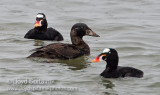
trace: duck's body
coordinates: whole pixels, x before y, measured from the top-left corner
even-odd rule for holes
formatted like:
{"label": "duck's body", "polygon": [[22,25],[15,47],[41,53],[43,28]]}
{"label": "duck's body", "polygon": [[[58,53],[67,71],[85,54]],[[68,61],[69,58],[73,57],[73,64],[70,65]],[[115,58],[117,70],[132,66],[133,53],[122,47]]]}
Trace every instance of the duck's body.
{"label": "duck's body", "polygon": [[48,40],[61,41],[63,40],[63,36],[56,30],[52,28],[47,28],[47,30],[41,30],[39,31],[35,29],[32,29],[29,31],[28,32],[24,37],[24,38],[33,39],[44,40]]}
{"label": "duck's body", "polygon": [[106,78],[112,78],[127,77],[135,77],[139,78],[143,77],[143,71],[140,70],[132,67],[124,67],[118,66],[118,63],[119,59],[117,51],[114,49],[109,48],[108,50],[108,48],[104,50],[103,53],[102,53],[95,58],[96,59],[91,62],[99,62],[100,60],[101,55],[102,57],[102,59],[106,61],[107,64],[105,69],[100,75]]}
{"label": "duck's body", "polygon": [[55,43],[56,44],[52,44],[39,48],[35,49],[36,52],[35,52],[28,57],[40,57],[52,59],[71,59],[79,57],[79,56],[88,55],[90,54],[90,50],[89,47],[85,48],[84,44],[82,47],[84,48],[80,48],[77,46],[75,46],[71,44]]}
{"label": "duck's body", "polygon": [[86,24],[80,23],[75,24],[73,27],[72,27],[70,35],[71,37],[72,44],[58,43],[51,44],[46,46],[35,49],[36,52],[32,53],[29,57],[39,57],[55,59],[71,59],[79,57],[85,55],[89,55],[90,53],[90,49],[88,45],[84,42],[82,38],[83,38],[83,36],[87,35],[94,36],[98,37],[98,35],[93,32]]}
{"label": "duck's body", "polygon": [[28,31],[24,37],[25,38],[32,39],[43,40],[62,41],[63,40],[63,36],[56,30],[50,27],[51,28],[47,28],[48,24],[44,14],[42,13],[38,13],[36,19],[36,23],[34,28]]}
{"label": "duck's body", "polygon": [[106,78],[113,78],[126,77],[139,77],[137,78],[143,77],[143,72],[141,70],[131,67],[124,67],[118,66],[116,70],[111,72],[110,73],[109,68],[104,70],[100,75]]}

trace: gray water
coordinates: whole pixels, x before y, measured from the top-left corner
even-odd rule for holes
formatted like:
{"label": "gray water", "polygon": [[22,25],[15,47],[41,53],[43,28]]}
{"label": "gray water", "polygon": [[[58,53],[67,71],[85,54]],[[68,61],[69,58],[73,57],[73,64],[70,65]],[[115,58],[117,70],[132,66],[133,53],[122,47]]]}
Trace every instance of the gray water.
{"label": "gray water", "polygon": [[[160,28],[160,0],[82,0],[14,0],[1,0],[0,5],[0,95],[160,95],[160,34],[159,36]],[[86,23],[92,30],[101,36],[99,38],[87,36],[83,38],[90,47],[91,51],[90,56],[81,57],[73,60],[64,61],[60,60],[52,63],[47,63],[46,59],[27,59],[26,57],[32,53],[30,50],[45,45],[56,42],[50,41],[38,41],[23,38],[26,32],[33,27],[35,20],[35,15],[40,12],[45,13],[47,18],[49,27],[53,27],[62,33],[65,40],[61,43],[71,43],[70,38],[70,30],[73,24],[80,22]],[[93,59],[102,52],[104,48],[114,48],[118,51],[120,59],[119,66],[129,66],[137,68],[144,72],[144,78],[128,78],[108,79],[102,78],[98,75],[104,70],[106,64],[105,62],[91,63],[92,58]],[[49,82],[47,83],[40,83],[39,80]],[[52,91],[48,89],[42,89],[52,87]],[[41,90],[33,90],[37,88]]]}

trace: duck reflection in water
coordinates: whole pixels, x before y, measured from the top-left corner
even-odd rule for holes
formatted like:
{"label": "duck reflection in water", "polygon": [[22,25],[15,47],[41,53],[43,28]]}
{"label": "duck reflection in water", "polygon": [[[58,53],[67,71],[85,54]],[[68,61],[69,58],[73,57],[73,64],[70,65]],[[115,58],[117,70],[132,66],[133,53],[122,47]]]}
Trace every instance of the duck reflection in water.
{"label": "duck reflection in water", "polygon": [[112,83],[113,82],[108,79],[102,77],[102,79],[100,83],[101,85],[105,87],[105,91],[102,93],[105,93],[105,95],[119,95],[115,93],[117,92],[113,91],[112,90],[114,89],[112,88],[116,86]]}
{"label": "duck reflection in water", "polygon": [[75,59],[65,60],[60,60],[56,59],[52,60],[54,59],[41,58],[37,57],[33,58],[30,59],[39,63],[48,63],[53,64],[51,63],[55,64],[53,63],[60,63],[60,65],[67,66],[68,66],[68,69],[73,70],[81,70],[85,68],[87,68],[87,67],[89,64],[88,57],[87,56],[83,56]]}
{"label": "duck reflection in water", "polygon": [[90,64],[86,64],[90,62],[86,60],[88,60],[88,57],[84,56],[74,59],[68,60],[57,60],[59,64],[60,63],[65,66],[69,66],[69,69],[74,70],[80,70],[86,68],[88,68],[86,67]]}

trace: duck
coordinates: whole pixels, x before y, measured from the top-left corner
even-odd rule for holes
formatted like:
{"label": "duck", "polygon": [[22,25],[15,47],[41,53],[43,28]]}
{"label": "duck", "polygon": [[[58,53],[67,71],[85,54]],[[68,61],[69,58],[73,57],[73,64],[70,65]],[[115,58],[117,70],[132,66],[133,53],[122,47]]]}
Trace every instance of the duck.
{"label": "duck", "polygon": [[36,21],[34,25],[34,28],[30,30],[25,34],[24,38],[30,39],[43,40],[57,41],[61,41],[64,40],[64,39],[61,33],[57,31],[58,30],[52,28],[52,27],[47,28],[48,25],[45,14],[43,13],[38,13],[36,16]]}
{"label": "duck", "polygon": [[72,44],[64,43],[56,43],[50,44],[46,46],[43,46],[39,48],[34,49],[35,53],[34,51],[29,57],[28,55],[28,58],[35,57],[39,57],[51,59],[60,59],[64,60],[69,59],[74,59],[82,56],[86,56],[90,54],[90,48],[87,43],[84,42],[83,37],[83,36],[87,36],[100,37],[99,35],[94,32],[84,23],[77,23],[73,25],[71,29],[70,35]]}
{"label": "duck", "polygon": [[105,48],[103,52],[104,53],[99,54],[94,60],[91,61],[94,62],[106,61],[107,64],[105,69],[100,75],[105,78],[116,78],[123,77],[121,78],[128,77],[134,77],[139,78],[143,77],[143,71],[140,70],[132,67],[128,67],[118,66],[119,58],[118,54],[116,50],[112,48]]}

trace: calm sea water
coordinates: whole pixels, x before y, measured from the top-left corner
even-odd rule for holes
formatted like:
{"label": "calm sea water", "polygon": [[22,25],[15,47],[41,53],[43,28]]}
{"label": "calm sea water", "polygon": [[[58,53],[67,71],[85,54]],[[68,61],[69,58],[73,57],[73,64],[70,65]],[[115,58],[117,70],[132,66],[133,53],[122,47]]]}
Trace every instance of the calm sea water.
{"label": "calm sea water", "polygon": [[[160,0],[82,0],[15,0],[17,1],[9,0],[1,0],[0,5],[0,70],[0,95],[71,95],[160,95],[160,10]],[[25,39],[23,38],[26,32],[33,27],[35,20],[35,15],[40,12],[45,13],[48,21],[49,27],[53,27],[62,33],[65,39],[62,43],[71,43],[70,38],[70,30],[73,24],[80,22],[86,23],[92,30],[101,36],[98,38],[85,36],[84,39],[89,45],[91,49],[91,56],[81,57],[73,60],[63,61],[62,60],[47,64],[46,59],[27,59],[26,57],[32,53],[30,50],[45,45],[56,42],[46,41],[40,41]],[[110,48],[114,48],[118,51],[120,59],[119,65],[135,67],[144,71],[144,78],[129,78],[107,79],[102,78],[98,75],[104,70],[106,64],[105,62],[95,63],[91,63],[92,58],[93,59],[107,47]]]}

